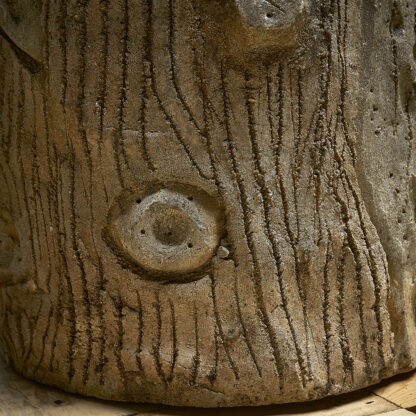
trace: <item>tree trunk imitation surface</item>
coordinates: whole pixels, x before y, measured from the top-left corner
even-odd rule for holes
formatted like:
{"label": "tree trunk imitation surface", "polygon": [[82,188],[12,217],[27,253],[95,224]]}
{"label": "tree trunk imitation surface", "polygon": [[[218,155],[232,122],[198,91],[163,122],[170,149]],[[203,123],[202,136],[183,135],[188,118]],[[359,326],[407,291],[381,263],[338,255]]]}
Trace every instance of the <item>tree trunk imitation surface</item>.
{"label": "tree trunk imitation surface", "polygon": [[416,367],[415,279],[416,275],[415,62],[416,0],[0,0],[0,344],[16,370],[29,378],[73,392],[109,399],[208,407],[265,404],[308,400],[358,389]]}

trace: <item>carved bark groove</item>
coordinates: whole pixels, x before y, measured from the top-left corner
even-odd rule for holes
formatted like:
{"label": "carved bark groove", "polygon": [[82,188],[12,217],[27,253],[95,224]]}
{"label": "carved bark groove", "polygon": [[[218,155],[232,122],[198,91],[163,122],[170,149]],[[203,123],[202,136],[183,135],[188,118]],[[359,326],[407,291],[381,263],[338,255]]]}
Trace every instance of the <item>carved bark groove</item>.
{"label": "carved bark groove", "polygon": [[[396,373],[416,368],[415,293],[415,247],[416,177],[414,153],[415,105],[414,94],[416,5],[414,1],[368,0],[251,0],[41,0],[33,2],[35,23],[26,17],[27,2],[0,0],[0,6],[10,14],[7,25],[0,19],[0,289],[1,313],[0,338],[3,350],[18,371],[30,378],[74,392],[110,399],[198,406],[254,405],[308,400],[358,389]],[[23,29],[36,39],[24,45]]]}

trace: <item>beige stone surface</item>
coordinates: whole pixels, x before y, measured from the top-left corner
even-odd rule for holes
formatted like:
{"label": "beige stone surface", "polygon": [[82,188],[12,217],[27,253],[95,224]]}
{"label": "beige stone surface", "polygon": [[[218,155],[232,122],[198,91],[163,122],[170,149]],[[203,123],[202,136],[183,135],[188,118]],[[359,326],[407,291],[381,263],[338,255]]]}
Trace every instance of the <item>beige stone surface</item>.
{"label": "beige stone surface", "polygon": [[[197,414],[203,416],[340,416],[344,415],[353,416],[364,416],[385,415],[395,411],[402,412],[393,416],[401,416],[407,412],[387,397],[378,396],[368,391],[359,391],[336,397],[329,397],[315,402],[283,404],[261,407],[246,407],[215,409],[198,409],[182,407],[172,407],[160,405],[119,403],[78,396],[68,393],[24,379],[16,374],[0,360],[0,416],[143,416],[147,415],[158,416],[193,416]],[[410,394],[415,391],[416,385],[413,379],[404,378],[414,387]]]}
{"label": "beige stone surface", "polygon": [[415,289],[416,227],[414,134],[415,122],[415,1],[402,0],[119,0],[0,0],[0,230],[0,345],[18,372],[29,378],[81,394],[109,399],[201,407],[256,405],[310,400],[357,390],[416,367]]}

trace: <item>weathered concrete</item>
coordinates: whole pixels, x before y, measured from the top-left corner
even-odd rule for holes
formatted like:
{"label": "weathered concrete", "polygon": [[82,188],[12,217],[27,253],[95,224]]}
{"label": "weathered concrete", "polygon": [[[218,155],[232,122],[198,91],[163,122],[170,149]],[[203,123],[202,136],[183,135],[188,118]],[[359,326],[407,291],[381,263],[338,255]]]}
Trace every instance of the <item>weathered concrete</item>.
{"label": "weathered concrete", "polygon": [[255,405],[308,400],[358,389],[416,366],[415,293],[416,234],[415,230],[416,192],[414,140],[415,118],[415,1],[395,0],[122,0],[40,0],[35,2],[0,0],[0,218],[1,346],[17,370],[25,376],[78,393],[111,399],[193,406]]}

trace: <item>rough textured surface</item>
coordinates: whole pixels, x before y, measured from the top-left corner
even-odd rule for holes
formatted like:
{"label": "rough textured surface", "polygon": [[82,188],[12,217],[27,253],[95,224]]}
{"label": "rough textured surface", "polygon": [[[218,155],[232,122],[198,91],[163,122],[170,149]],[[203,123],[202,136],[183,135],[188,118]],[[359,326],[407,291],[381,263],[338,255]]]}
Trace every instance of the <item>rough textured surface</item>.
{"label": "rough textured surface", "polygon": [[[361,388],[396,373],[416,367],[415,294],[415,241],[416,184],[414,150],[415,106],[415,2],[402,0],[293,0],[289,1],[201,0],[40,0],[31,4],[39,9],[29,21],[24,1],[0,0],[1,9],[16,16],[2,28],[0,42],[0,209],[1,344],[16,369],[25,376],[78,393],[112,399],[200,406],[254,405],[307,400]],[[19,29],[38,36],[27,45]],[[38,58],[35,44],[42,45]]]}
{"label": "rough textured surface", "polygon": [[339,396],[330,396],[320,400],[298,403],[280,404],[267,406],[249,407],[198,409],[186,407],[174,407],[157,404],[135,404],[123,402],[106,401],[72,394],[22,378],[0,360],[0,416],[67,416],[179,416],[194,416],[196,411],[203,416],[271,416],[337,416],[341,415],[358,416],[390,415],[390,412],[403,410],[407,407],[409,416],[415,416],[416,398],[414,394],[416,381],[416,375],[409,373],[397,376],[384,381],[387,391],[381,391],[377,386],[373,386],[375,393],[365,389]]}

